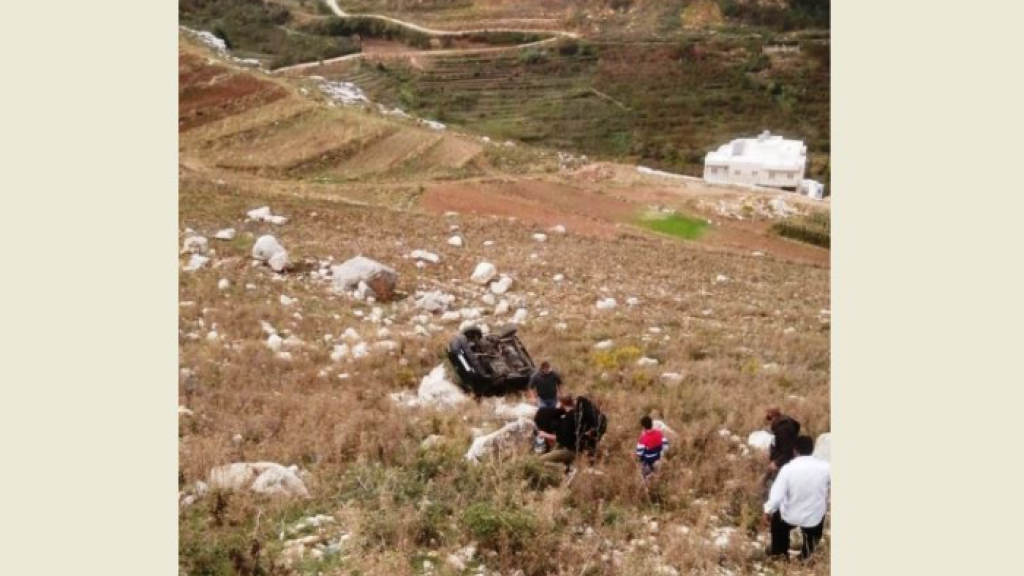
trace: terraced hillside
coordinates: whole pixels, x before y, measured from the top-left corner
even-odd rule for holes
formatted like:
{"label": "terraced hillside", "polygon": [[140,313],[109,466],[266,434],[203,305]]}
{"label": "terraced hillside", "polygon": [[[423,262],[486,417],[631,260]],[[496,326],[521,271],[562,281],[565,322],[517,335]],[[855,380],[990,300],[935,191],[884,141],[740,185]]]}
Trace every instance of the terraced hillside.
{"label": "terraced hillside", "polygon": [[379,62],[369,61],[334,71],[333,76],[357,83],[377,100],[401,106],[421,115],[467,127],[492,137],[565,148],[583,153],[640,162],[671,171],[700,175],[705,152],[735,137],[757,133],[764,129],[805,140],[810,148],[810,175],[827,181],[829,173],[829,50],[827,37],[812,35],[769,41],[757,36],[723,36],[696,34],[684,41],[653,44],[596,44],[568,41],[552,47],[497,53],[435,55],[421,53]]}

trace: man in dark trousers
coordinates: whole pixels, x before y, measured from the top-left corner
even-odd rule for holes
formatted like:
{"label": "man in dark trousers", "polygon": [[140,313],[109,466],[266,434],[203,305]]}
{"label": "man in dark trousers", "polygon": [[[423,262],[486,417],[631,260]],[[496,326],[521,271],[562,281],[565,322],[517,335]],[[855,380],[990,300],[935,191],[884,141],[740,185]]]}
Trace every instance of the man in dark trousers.
{"label": "man in dark trousers", "polygon": [[830,467],[827,462],[813,457],[814,441],[810,436],[799,436],[795,441],[794,457],[781,468],[771,488],[769,497],[764,506],[763,524],[771,526],[771,545],[769,554],[787,559],[790,543],[790,532],[799,527],[803,534],[801,558],[808,559],[822,538],[830,485]]}
{"label": "man in dark trousers", "polygon": [[531,395],[535,400],[539,408],[555,408],[558,404],[558,399],[561,395],[561,387],[562,381],[558,373],[552,370],[549,361],[543,361],[540,366],[539,370],[530,377],[528,388]]}

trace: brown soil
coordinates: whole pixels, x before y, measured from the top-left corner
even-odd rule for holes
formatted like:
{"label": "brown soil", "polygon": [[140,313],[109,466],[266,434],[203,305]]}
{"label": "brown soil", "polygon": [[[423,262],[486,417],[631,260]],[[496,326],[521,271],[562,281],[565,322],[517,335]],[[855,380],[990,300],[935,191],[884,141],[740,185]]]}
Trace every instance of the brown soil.
{"label": "brown soil", "polygon": [[184,131],[276,101],[286,96],[287,92],[280,86],[247,73],[238,73],[217,64],[210,64],[202,57],[192,54],[179,54],[179,133]]}

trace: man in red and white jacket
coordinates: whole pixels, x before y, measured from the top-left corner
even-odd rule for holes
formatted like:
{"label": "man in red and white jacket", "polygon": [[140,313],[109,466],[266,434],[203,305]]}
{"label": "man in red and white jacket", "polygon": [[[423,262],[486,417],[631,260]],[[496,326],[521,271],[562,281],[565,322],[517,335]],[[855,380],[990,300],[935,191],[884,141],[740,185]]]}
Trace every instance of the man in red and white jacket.
{"label": "man in red and white jacket", "polygon": [[664,451],[668,449],[669,444],[668,440],[661,431],[653,427],[652,419],[648,415],[641,418],[640,423],[643,429],[638,441],[636,448],[636,454],[642,466],[642,472],[645,479],[654,471],[655,463],[659,461]]}

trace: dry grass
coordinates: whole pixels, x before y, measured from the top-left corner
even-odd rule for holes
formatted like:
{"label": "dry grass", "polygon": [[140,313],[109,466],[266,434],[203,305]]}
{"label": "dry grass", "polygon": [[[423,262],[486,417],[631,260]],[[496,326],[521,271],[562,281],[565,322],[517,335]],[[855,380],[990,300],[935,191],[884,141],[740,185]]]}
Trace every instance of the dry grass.
{"label": "dry grass", "polygon": [[[813,434],[829,431],[829,281],[829,270],[763,257],[723,253],[638,232],[603,238],[551,234],[544,244],[530,239],[535,228],[524,222],[478,216],[445,217],[395,208],[408,203],[404,186],[341,185],[284,175],[267,176],[217,168],[210,158],[233,151],[200,142],[242,142],[236,135],[266,125],[254,119],[263,106],[183,134],[179,224],[208,236],[216,253],[207,269],[180,275],[180,365],[196,374],[181,384],[180,402],[195,413],[180,419],[180,479],[183,490],[206,478],[212,466],[239,461],[274,461],[308,470],[311,499],[286,501],[241,494],[210,494],[180,513],[180,565],[187,574],[420,574],[429,560],[435,574],[458,574],[444,558],[473,541],[480,549],[465,573],[600,575],[651,574],[668,565],[682,574],[782,573],[762,560],[758,540],[760,455],[744,456],[738,444],[718,434],[723,427],[742,437],[762,426],[762,407],[778,402]],[[572,391],[597,399],[612,421],[597,464],[584,467],[568,488],[533,460],[526,445],[475,467],[462,460],[475,428],[494,430],[502,424],[488,401],[455,411],[397,406],[388,393],[414,389],[429,370],[443,361],[443,348],[455,325],[422,337],[413,333],[415,311],[408,297],[381,306],[398,350],[351,363],[331,361],[325,335],[337,337],[350,326],[371,343],[382,326],[363,319],[371,307],[338,295],[308,273],[329,257],[338,263],[359,253],[396,268],[402,294],[439,287],[458,297],[455,308],[482,307],[485,323],[495,328],[511,317],[495,318],[468,277],[478,261],[488,260],[517,280],[508,298],[530,310],[520,334],[536,359],[550,358]],[[280,533],[297,519],[315,514],[332,514],[338,522],[327,530],[352,534],[339,555],[287,564]],[[631,457],[640,416],[651,411],[679,433],[657,483],[645,491]],[[298,266],[281,277],[248,261],[253,240],[266,232],[279,237]],[[261,320],[305,342],[283,361],[265,346]],[[243,221],[247,210],[267,204],[291,220],[283,226]],[[442,264],[419,269],[405,255],[420,247],[441,254]],[[724,549],[714,545],[715,528],[735,527],[734,541]],[[816,564],[786,573],[828,574],[827,547]],[[469,244],[460,250],[444,243],[456,224]],[[615,296],[620,308],[599,314],[593,304],[603,296]],[[231,226],[240,232],[236,241],[212,240],[215,231]],[[308,113],[299,105],[282,101],[274,114]],[[445,437],[440,446],[426,451],[419,444],[432,433]],[[661,382],[663,371],[685,375],[678,386]],[[660,360],[656,368],[637,367],[637,354]],[[613,352],[595,353],[593,343],[612,338]],[[287,308],[278,301],[282,293],[298,300]],[[639,307],[625,306],[628,297],[640,298]],[[217,289],[221,278],[231,281],[228,290]],[[219,341],[206,339],[215,326]]]}

